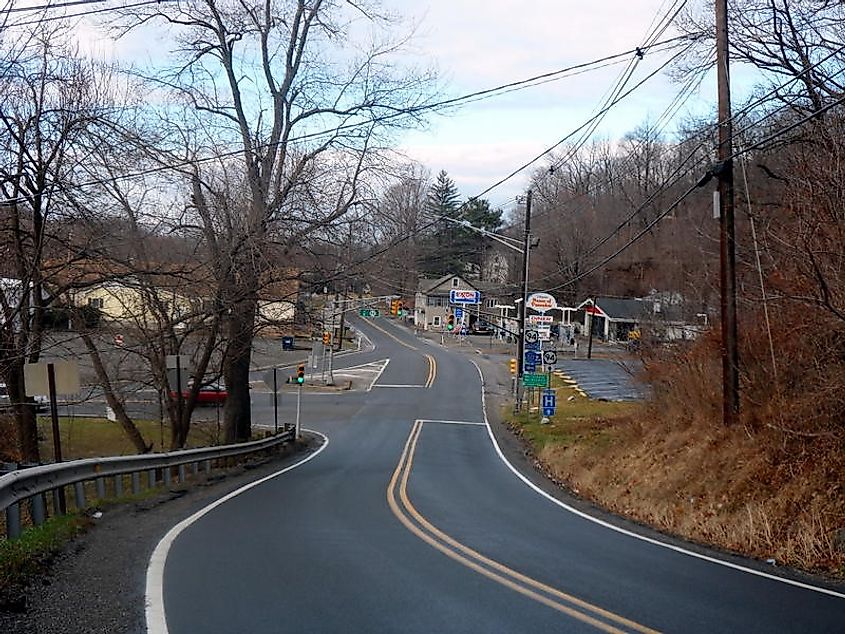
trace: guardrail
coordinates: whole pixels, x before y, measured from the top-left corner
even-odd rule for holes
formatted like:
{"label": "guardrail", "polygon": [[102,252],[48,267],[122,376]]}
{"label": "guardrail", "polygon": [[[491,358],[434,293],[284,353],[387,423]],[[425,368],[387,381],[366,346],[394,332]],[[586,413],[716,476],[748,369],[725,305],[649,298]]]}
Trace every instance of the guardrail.
{"label": "guardrail", "polygon": [[233,445],[193,449],[165,453],[84,459],[20,469],[0,477],[0,510],[5,510],[6,537],[12,540],[21,535],[21,504],[29,500],[32,523],[39,526],[47,517],[46,493],[53,492],[53,508],[58,514],[59,498],[64,498],[64,487],[73,485],[76,509],[86,508],[85,482],[95,482],[97,500],[106,498],[106,478],[113,478],[115,497],[122,497],[124,488],[124,476],[130,475],[132,495],[141,493],[141,474],[146,472],[148,489],[158,486],[157,470],[161,472],[161,480],[166,486],[172,483],[172,468],[178,468],[178,481],[183,482],[187,474],[186,466],[191,465],[193,475],[198,475],[201,463],[206,473],[210,473],[213,461],[267,450],[294,440],[295,432],[292,428],[264,439]]}

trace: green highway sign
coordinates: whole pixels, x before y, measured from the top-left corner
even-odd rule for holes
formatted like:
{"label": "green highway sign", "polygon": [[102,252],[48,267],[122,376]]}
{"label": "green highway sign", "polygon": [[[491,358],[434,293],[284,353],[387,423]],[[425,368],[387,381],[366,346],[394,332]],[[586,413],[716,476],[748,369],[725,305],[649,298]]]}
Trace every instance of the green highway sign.
{"label": "green highway sign", "polygon": [[548,375],[544,373],[525,373],[522,378],[524,387],[548,387]]}
{"label": "green highway sign", "polygon": [[372,308],[365,308],[359,310],[359,315],[362,317],[380,317],[380,310]]}

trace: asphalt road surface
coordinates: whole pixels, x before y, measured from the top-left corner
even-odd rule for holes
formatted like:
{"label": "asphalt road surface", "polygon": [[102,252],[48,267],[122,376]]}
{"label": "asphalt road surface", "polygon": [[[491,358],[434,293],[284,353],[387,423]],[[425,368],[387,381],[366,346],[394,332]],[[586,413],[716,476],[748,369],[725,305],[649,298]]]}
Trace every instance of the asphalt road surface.
{"label": "asphalt road surface", "polygon": [[641,400],[646,396],[646,387],[638,382],[634,375],[639,369],[638,364],[631,360],[619,361],[611,359],[585,359],[573,360],[558,360],[557,369],[576,382],[577,386],[585,392],[590,398],[611,401],[622,401]]}
{"label": "asphalt road surface", "polygon": [[516,476],[492,443],[482,406],[480,374],[468,356],[425,342],[386,321],[360,325],[377,347],[347,365],[390,359],[369,391],[303,395],[303,425],[327,436],[325,448],[297,467],[263,481],[172,531],[156,549],[147,577],[148,625],[150,633],[313,632],[842,632],[845,621],[845,595],[770,578],[759,564],[713,554],[698,556],[643,539],[623,529],[618,531],[557,504]]}

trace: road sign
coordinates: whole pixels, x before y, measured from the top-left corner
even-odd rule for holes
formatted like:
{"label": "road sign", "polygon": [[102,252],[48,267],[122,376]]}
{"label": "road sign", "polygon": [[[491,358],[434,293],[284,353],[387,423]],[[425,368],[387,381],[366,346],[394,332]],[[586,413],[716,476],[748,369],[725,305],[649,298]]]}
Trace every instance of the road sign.
{"label": "road sign", "polygon": [[24,377],[25,395],[30,396],[50,396],[48,372],[48,365],[52,365],[55,379],[55,391],[57,395],[69,396],[80,393],[80,380],[78,367],[76,361],[55,360],[24,364]]}
{"label": "road sign", "polygon": [[456,308],[454,311],[455,318],[459,320],[462,319],[463,313],[463,309],[461,308]]}
{"label": "road sign", "polygon": [[549,417],[554,415],[556,409],[552,408],[543,408],[543,414],[545,417]]}
{"label": "road sign", "polygon": [[524,369],[523,367],[524,372],[528,372],[531,373],[536,372],[537,366],[536,362],[532,361],[530,362],[526,361],[524,364]]}
{"label": "road sign", "polygon": [[540,345],[541,345],[539,341],[536,341],[532,342],[527,342],[523,345],[525,350],[540,351]]}
{"label": "road sign", "polygon": [[523,373],[523,385],[526,387],[547,387],[548,383],[548,375],[544,373],[540,374],[530,373]]}
{"label": "road sign", "polygon": [[539,339],[543,341],[548,341],[551,337],[551,327],[548,325],[539,325],[536,326]]}
{"label": "road sign", "polygon": [[450,303],[455,304],[480,304],[480,291],[455,289],[450,289]]}
{"label": "road sign", "polygon": [[537,351],[528,349],[524,353],[525,363],[536,363],[539,361],[540,355]]}
{"label": "road sign", "polygon": [[380,317],[380,310],[373,308],[363,308],[359,310],[359,315],[362,317]]}
{"label": "road sign", "polygon": [[534,324],[553,324],[553,316],[549,315],[528,315],[526,318],[529,323]]}
{"label": "road sign", "polygon": [[540,337],[538,332],[535,330],[526,330],[524,336],[525,342],[529,343],[533,343],[538,342]]}
{"label": "road sign", "polygon": [[547,390],[542,396],[542,406],[545,409],[550,407],[553,411],[556,406],[556,396],[554,392],[550,393]]}
{"label": "road sign", "polygon": [[547,350],[542,353],[543,364],[548,365],[555,365],[557,361],[557,353],[553,350]]}

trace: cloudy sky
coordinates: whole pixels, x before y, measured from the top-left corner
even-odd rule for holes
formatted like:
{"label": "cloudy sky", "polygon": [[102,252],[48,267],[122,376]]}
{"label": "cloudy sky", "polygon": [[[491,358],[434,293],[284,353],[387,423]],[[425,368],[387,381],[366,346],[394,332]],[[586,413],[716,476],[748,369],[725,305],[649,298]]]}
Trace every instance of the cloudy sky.
{"label": "cloudy sky", "polygon": [[[679,0],[602,0],[578,3],[572,0],[438,0],[383,0],[386,6],[416,25],[409,58],[421,66],[433,66],[440,74],[443,97],[452,97],[482,90],[619,53],[643,44],[654,26]],[[434,174],[444,168],[457,183],[463,198],[478,194],[582,125],[595,111],[628,62],[620,63],[475,103],[431,118],[427,129],[406,133],[400,140],[400,152],[425,165]],[[663,71],[611,110],[594,135],[615,140],[648,119],[655,120],[681,89]],[[106,57],[117,56],[143,65],[164,43],[155,43],[149,34],[110,43],[93,25],[82,23],[78,34],[84,47]],[[711,113],[715,98],[715,78],[707,77],[678,115]],[[486,197],[495,205],[510,208],[516,195],[525,191],[528,170],[494,189]],[[672,53],[655,51],[640,62],[627,86],[632,86],[665,63]],[[660,39],[677,35],[670,27]]]}
{"label": "cloudy sky", "polygon": [[[662,0],[604,0],[588,3],[559,0],[419,0],[412,5],[419,24],[416,47],[433,62],[448,86],[448,95],[460,95],[626,51],[643,43],[656,18],[662,15],[673,2]],[[477,194],[567,135],[589,118],[626,65],[619,64],[470,105],[448,115],[433,117],[429,129],[406,135],[401,144],[407,155],[425,164],[434,173],[444,168],[455,179],[464,197]],[[662,72],[612,110],[595,133],[614,140],[649,118],[656,120],[681,88]],[[706,78],[682,111],[698,114],[712,110],[716,79]],[[515,195],[525,190],[527,180],[523,173],[498,187],[487,196],[495,204],[508,205]],[[669,53],[645,56],[629,85],[634,85],[667,60]],[[410,2],[396,0],[392,3],[406,12]],[[662,39],[676,35],[670,28]]]}

